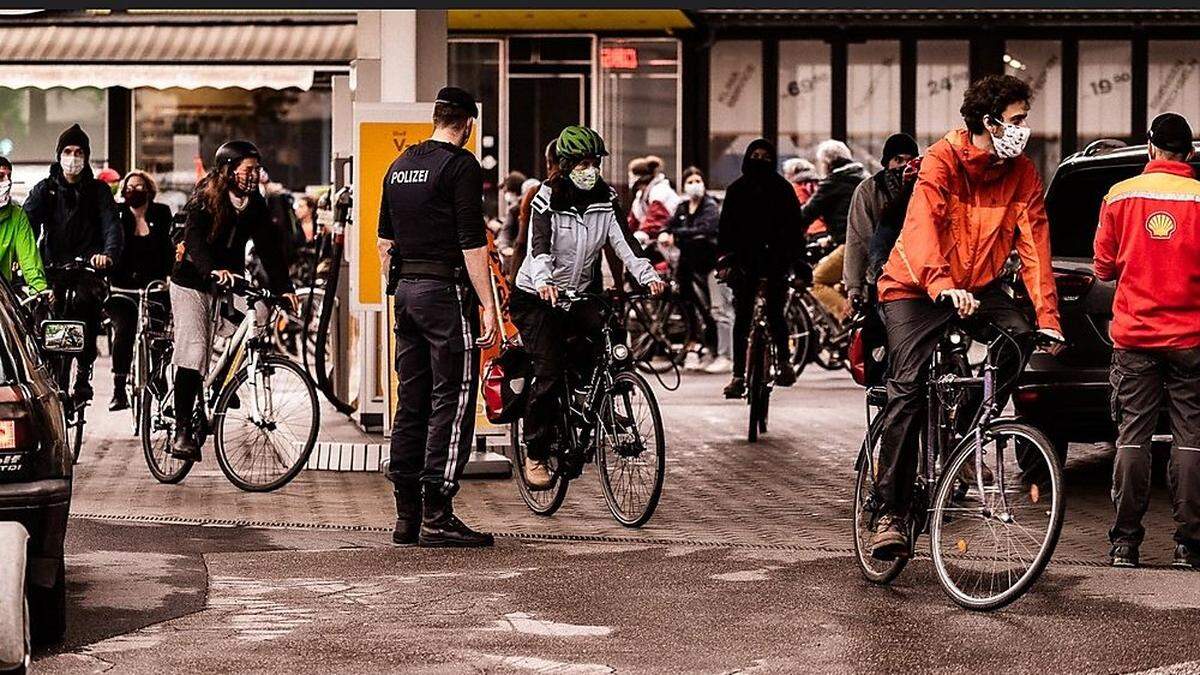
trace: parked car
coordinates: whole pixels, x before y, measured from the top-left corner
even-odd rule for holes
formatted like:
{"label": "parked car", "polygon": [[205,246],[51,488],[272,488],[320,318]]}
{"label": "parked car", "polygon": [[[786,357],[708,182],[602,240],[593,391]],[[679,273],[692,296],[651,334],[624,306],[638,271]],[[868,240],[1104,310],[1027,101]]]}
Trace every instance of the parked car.
{"label": "parked car", "polygon": [[1093,243],[1103,197],[1115,183],[1140,174],[1148,160],[1146,145],[1126,146],[1119,141],[1101,140],[1061,162],[1050,182],[1045,199],[1051,231],[1051,250],[1064,336],[1070,345],[1059,355],[1034,354],[1013,395],[1016,411],[1041,429],[1055,445],[1061,458],[1065,458],[1069,441],[1087,443],[1115,440],[1116,431],[1110,415],[1111,389],[1108,378],[1112,344],[1109,332],[1115,283],[1096,280],[1093,268]]}
{"label": "parked car", "polygon": [[[42,354],[48,351],[78,351],[74,348],[39,344],[34,331],[16,296],[5,283],[0,282],[0,521],[17,521],[28,531],[26,593],[29,609],[31,637],[36,645],[59,641],[65,632],[66,614],[64,547],[72,489],[72,453],[68,440],[63,402]],[[59,322],[55,334],[62,336],[64,328],[82,331],[82,324]]]}

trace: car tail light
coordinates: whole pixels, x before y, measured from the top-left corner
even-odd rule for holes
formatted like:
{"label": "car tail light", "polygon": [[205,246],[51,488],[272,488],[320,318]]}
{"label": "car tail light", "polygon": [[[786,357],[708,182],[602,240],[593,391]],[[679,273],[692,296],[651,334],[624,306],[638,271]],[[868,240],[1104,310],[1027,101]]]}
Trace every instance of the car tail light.
{"label": "car tail light", "polygon": [[1071,302],[1079,300],[1088,293],[1095,281],[1092,275],[1077,273],[1055,272],[1054,276],[1060,301]]}
{"label": "car tail light", "polygon": [[0,480],[19,478],[28,464],[28,453],[36,448],[36,434],[34,433],[28,405],[19,387],[0,387]]}
{"label": "car tail light", "polygon": [[0,451],[17,449],[20,446],[17,431],[18,426],[16,420],[8,419],[0,420]]}
{"label": "car tail light", "polygon": [[1024,405],[1036,405],[1041,398],[1039,393],[1035,390],[1025,389],[1027,390],[1019,390],[1014,394],[1014,398],[1017,403]]}

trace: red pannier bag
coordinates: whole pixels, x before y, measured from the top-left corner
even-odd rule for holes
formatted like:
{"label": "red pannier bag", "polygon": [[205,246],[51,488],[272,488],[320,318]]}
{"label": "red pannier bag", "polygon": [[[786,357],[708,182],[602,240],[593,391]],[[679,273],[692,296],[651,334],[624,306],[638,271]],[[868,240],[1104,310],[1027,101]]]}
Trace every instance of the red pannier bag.
{"label": "red pannier bag", "polygon": [[523,346],[507,342],[501,349],[501,353],[487,362],[484,367],[482,392],[484,400],[485,413],[489,421],[494,424],[509,424],[520,418],[524,411],[528,393],[529,380],[531,375],[530,358]]}

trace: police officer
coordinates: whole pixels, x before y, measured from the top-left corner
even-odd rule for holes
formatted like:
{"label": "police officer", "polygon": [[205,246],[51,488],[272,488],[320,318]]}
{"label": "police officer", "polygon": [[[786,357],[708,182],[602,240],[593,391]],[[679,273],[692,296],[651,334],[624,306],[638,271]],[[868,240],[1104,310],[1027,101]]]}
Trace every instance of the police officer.
{"label": "police officer", "polygon": [[[395,299],[398,386],[398,405],[392,430],[389,478],[393,483],[397,512],[393,543],[431,547],[473,547],[493,545],[492,535],[475,532],[453,515],[452,501],[472,446],[479,367],[478,347],[491,344],[496,334],[496,309],[492,298],[482,199],[482,171],[474,156],[464,148],[479,112],[473,97],[462,89],[447,86],[439,92],[433,112],[434,132],[431,138],[406,150],[391,165],[384,178],[379,220],[378,247],[384,268],[388,270],[388,289]],[[476,308],[483,302],[482,331]]]}

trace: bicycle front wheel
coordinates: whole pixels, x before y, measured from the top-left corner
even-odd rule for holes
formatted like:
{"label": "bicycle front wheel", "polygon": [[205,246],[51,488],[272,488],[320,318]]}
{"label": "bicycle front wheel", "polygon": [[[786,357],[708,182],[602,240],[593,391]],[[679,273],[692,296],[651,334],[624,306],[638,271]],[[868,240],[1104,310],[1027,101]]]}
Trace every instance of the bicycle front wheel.
{"label": "bicycle front wheel", "polygon": [[765,431],[765,403],[769,394],[767,387],[766,342],[763,327],[755,325],[748,341],[746,368],[746,393],[749,411],[747,440],[751,443],[756,443],[761,432]]}
{"label": "bicycle front wheel", "polygon": [[603,492],[611,513],[618,522],[627,527],[640,527],[652,517],[661,496],[665,473],[665,441],[660,411],[652,391],[643,377],[631,372],[618,374],[600,406],[597,442],[597,459]]}
{"label": "bicycle front wheel", "polygon": [[170,450],[175,426],[172,411],[169,407],[172,395],[168,392],[161,396],[156,396],[148,389],[144,388],[139,409],[140,421],[140,435],[145,459],[151,475],[161,483],[174,484],[183,480],[190,471],[193,465],[191,461],[177,459],[170,454]]}
{"label": "bicycle front wheel", "polygon": [[939,482],[931,515],[931,551],[937,575],[946,593],[961,606],[976,610],[992,610],[1005,606],[1021,596],[1038,578],[1051,558],[1060,533],[1064,515],[1063,490],[1061,468],[1050,443],[1039,431],[1023,423],[1005,422],[988,427],[983,433],[980,451],[982,469],[978,469],[976,444],[969,434],[967,444],[948,462],[946,471]]}
{"label": "bicycle front wheel", "polygon": [[286,485],[303,469],[315,444],[319,423],[319,411],[315,385],[301,366],[282,355],[264,355],[259,357],[257,368],[243,368],[222,391],[213,416],[216,455],[221,469],[233,484],[246,491],[271,491]]}
{"label": "bicycle front wheel", "polygon": [[530,487],[525,480],[525,467],[528,460],[524,441],[522,420],[519,419],[510,424],[511,448],[512,458],[517,476],[516,480],[521,497],[532,513],[541,516],[551,516],[562,506],[570,482],[559,472],[557,459],[552,457],[549,462],[550,471],[554,478],[554,482],[548,489],[536,490]]}

